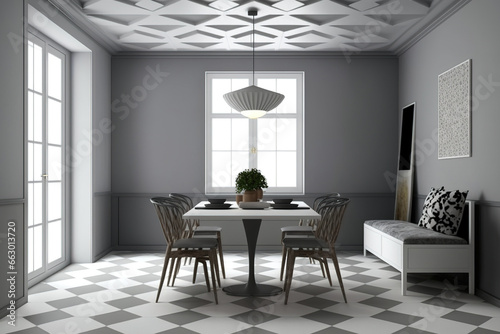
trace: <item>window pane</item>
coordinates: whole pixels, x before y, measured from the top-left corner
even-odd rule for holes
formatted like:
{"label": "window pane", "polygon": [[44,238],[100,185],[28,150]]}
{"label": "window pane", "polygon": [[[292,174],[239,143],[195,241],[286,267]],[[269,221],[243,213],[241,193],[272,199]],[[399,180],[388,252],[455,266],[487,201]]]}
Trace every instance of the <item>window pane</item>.
{"label": "window pane", "polygon": [[32,272],[33,270],[33,255],[34,251],[33,246],[34,239],[33,232],[33,228],[29,228],[28,231],[28,273]]}
{"label": "window pane", "polygon": [[28,226],[32,226],[34,223],[33,211],[34,209],[34,184],[30,183],[28,183],[28,197],[27,201],[28,207],[28,221],[27,219]]}
{"label": "window pane", "polygon": [[240,172],[249,167],[249,153],[247,152],[233,152],[232,155],[232,165],[231,186],[235,188],[235,180],[239,172]]}
{"label": "window pane", "polygon": [[48,66],[47,70],[48,96],[61,100],[62,92],[62,60],[58,57],[48,52]]}
{"label": "window pane", "polygon": [[35,181],[41,181],[43,172],[42,169],[43,165],[42,154],[42,144],[33,144],[33,175],[32,179]]}
{"label": "window pane", "polygon": [[28,44],[28,89],[33,89],[33,70],[34,52],[34,47],[33,42],[29,41]]}
{"label": "window pane", "polygon": [[42,183],[34,183],[33,186],[33,200],[32,198],[33,206],[33,223],[36,224],[41,224],[43,219],[43,192]]}
{"label": "window pane", "polygon": [[277,119],[277,150],[296,150],[297,146],[297,132],[296,119]]}
{"label": "window pane", "polygon": [[38,92],[42,92],[43,83],[42,74],[42,67],[43,61],[42,63],[43,58],[42,49],[43,48],[38,45],[34,44],[33,63],[33,89]]}
{"label": "window pane", "polygon": [[258,150],[276,150],[276,119],[272,118],[258,118],[257,121],[257,138],[258,142],[257,144]]}
{"label": "window pane", "polygon": [[33,106],[33,140],[35,141],[42,142],[43,116],[43,105],[42,96],[39,94],[34,93]]}
{"label": "window pane", "polygon": [[212,119],[212,150],[231,150],[231,119]]}
{"label": "window pane", "polygon": [[232,169],[231,164],[231,152],[213,152],[212,157],[212,187],[231,187],[231,179],[232,175],[231,170]]}
{"label": "window pane", "polygon": [[33,153],[34,155],[33,148],[34,143],[28,143],[28,171],[27,173],[28,181],[33,181],[34,179],[34,158]]}
{"label": "window pane", "polygon": [[231,149],[234,151],[249,151],[249,120],[245,118],[239,118],[237,119],[232,119],[232,140]]}
{"label": "window pane", "polygon": [[61,182],[48,182],[47,211],[47,218],[49,221],[62,218],[61,210],[62,205],[62,198],[61,193],[62,191]]}
{"label": "window pane", "polygon": [[277,92],[283,94],[285,97],[281,104],[277,108],[278,113],[297,113],[297,79],[286,79],[277,79]]}
{"label": "window pane", "polygon": [[48,148],[47,164],[48,166],[48,180],[52,181],[57,180],[62,180],[62,152],[61,147],[57,146],[53,146],[49,145]]}
{"label": "window pane", "polygon": [[27,110],[28,116],[28,130],[27,137],[28,135],[28,140],[34,140],[34,132],[33,134],[34,128],[34,116],[33,112],[34,106],[34,99],[33,92],[28,92],[28,106]]}
{"label": "window pane", "polygon": [[212,79],[212,113],[231,113],[231,109],[229,105],[225,101],[223,98],[223,95],[231,91],[231,79]]}
{"label": "window pane", "polygon": [[48,259],[47,259],[49,263],[61,258],[62,254],[62,234],[61,219],[53,222],[48,223],[48,234],[47,243],[48,247],[47,254]]}
{"label": "window pane", "polygon": [[257,168],[261,170],[262,174],[265,176],[269,187],[276,187],[276,152],[258,152],[258,166]]}
{"label": "window pane", "polygon": [[42,227],[41,225],[33,228],[33,271],[34,271],[42,267],[43,244],[42,241]]}
{"label": "window pane", "polygon": [[297,185],[296,180],[296,152],[277,152],[277,169],[278,173],[277,178],[277,187],[294,187]]}
{"label": "window pane", "polygon": [[52,99],[48,99],[48,115],[47,124],[48,128],[47,139],[49,144],[54,144],[61,145],[61,137],[62,139],[61,128],[62,123],[61,120],[61,102],[56,101]]}

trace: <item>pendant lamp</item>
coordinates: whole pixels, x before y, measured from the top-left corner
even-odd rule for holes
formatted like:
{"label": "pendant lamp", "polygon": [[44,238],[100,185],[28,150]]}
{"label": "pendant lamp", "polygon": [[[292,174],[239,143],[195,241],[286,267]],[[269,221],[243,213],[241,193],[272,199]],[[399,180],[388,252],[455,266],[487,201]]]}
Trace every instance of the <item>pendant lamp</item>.
{"label": "pendant lamp", "polygon": [[283,100],[285,96],[281,94],[258,87],[254,85],[255,81],[255,17],[257,14],[257,10],[249,10],[248,15],[253,17],[252,22],[253,27],[252,46],[252,85],[248,87],[224,94],[223,97],[226,102],[230,106],[245,116],[252,119],[264,116],[269,111],[277,107]]}

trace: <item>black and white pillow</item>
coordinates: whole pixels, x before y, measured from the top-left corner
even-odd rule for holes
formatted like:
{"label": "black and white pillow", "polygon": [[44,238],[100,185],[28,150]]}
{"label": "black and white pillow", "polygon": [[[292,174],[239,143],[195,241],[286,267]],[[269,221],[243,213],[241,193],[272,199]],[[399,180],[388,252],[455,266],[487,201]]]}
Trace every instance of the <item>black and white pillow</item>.
{"label": "black and white pillow", "polygon": [[422,215],[417,225],[423,227],[449,235],[456,235],[459,228],[468,191],[462,192],[458,190],[452,191],[447,191],[442,187],[438,189],[432,188],[429,193],[424,202]]}

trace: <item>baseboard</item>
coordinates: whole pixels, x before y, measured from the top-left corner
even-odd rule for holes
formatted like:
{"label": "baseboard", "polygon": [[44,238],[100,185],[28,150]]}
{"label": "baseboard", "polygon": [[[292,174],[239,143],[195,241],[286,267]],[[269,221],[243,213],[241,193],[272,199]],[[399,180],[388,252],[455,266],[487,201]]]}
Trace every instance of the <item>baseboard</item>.
{"label": "baseboard", "polygon": [[494,305],[495,306],[500,307],[500,299],[488,293],[476,288],[476,295],[481,298],[485,300],[485,301]]}

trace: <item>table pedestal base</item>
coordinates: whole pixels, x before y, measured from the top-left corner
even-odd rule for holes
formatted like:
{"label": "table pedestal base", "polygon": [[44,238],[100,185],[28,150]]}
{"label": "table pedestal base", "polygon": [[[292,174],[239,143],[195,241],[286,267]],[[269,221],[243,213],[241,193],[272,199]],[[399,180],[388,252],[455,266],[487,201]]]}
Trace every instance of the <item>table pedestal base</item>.
{"label": "table pedestal base", "polygon": [[227,287],[223,288],[222,290],[229,295],[234,296],[242,296],[246,297],[253,296],[261,297],[268,296],[273,296],[281,294],[283,292],[282,288],[274,286],[262,284],[248,285],[250,284],[243,284],[239,285],[234,285]]}
{"label": "table pedestal base", "polygon": [[256,245],[262,219],[242,219],[246,235],[248,248],[249,270],[248,280],[246,284],[235,285],[223,288],[222,290],[229,295],[236,296],[242,296],[246,297],[251,296],[257,296],[261,297],[266,296],[272,296],[280,294],[283,290],[281,288],[274,286],[262,284],[256,284],[255,279],[254,265]]}

